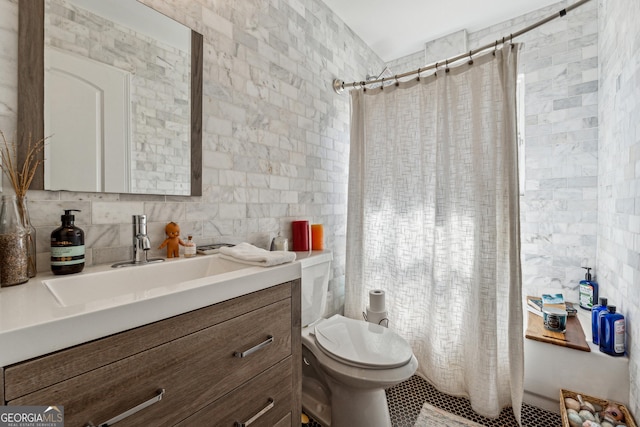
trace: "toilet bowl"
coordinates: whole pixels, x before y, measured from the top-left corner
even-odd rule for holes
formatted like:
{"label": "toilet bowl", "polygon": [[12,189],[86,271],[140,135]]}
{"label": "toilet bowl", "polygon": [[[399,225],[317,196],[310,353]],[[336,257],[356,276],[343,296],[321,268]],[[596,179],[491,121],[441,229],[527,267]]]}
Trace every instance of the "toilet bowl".
{"label": "toilet bowl", "polygon": [[418,363],[408,343],[401,337],[389,329],[379,325],[335,315],[327,319],[323,318],[332,253],[326,252],[305,254],[299,257],[302,270],[302,292],[303,408],[324,426],[375,427],[391,427],[385,389],[410,378],[416,371]]}

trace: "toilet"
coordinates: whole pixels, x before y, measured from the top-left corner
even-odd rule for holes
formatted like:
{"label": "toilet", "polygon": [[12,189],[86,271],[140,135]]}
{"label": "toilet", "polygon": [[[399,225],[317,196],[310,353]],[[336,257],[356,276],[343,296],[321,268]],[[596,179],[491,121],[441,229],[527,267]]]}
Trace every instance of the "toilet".
{"label": "toilet", "polygon": [[328,251],[297,254],[301,265],[303,386],[302,404],[305,412],[326,427],[391,427],[391,422],[385,393],[385,389],[408,379],[415,373],[418,363],[408,343],[401,337],[386,327],[337,315],[326,319],[322,317],[325,309],[332,253]]}

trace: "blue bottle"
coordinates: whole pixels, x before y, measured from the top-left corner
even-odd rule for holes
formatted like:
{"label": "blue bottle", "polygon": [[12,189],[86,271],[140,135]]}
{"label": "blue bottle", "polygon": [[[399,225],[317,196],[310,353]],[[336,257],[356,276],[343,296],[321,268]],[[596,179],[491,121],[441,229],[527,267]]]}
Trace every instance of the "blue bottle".
{"label": "blue bottle", "polygon": [[598,284],[593,280],[590,272],[591,268],[589,267],[581,267],[587,270],[587,272],[585,275],[585,279],[579,282],[579,303],[580,307],[587,310],[591,310],[593,306],[598,300]]}
{"label": "blue bottle", "polygon": [[599,315],[599,347],[600,351],[613,356],[623,356],[625,353],[625,331],[626,327],[624,315],[616,312],[616,306],[608,305],[606,314]]}
{"label": "blue bottle", "polygon": [[592,307],[591,311],[592,315],[592,343],[598,345],[599,343],[599,332],[598,328],[599,324],[599,314],[606,314],[607,310],[608,299],[604,297],[599,297],[599,304]]}

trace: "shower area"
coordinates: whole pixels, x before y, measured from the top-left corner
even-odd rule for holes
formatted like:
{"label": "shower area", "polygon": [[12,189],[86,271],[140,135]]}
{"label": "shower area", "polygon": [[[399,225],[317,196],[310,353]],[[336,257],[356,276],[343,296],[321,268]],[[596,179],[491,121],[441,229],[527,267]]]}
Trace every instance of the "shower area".
{"label": "shower area", "polygon": [[[577,283],[584,275],[583,264],[595,264],[596,248],[598,129],[598,53],[597,2],[589,1],[566,14],[516,38],[522,45],[518,62],[518,102],[523,107],[518,110],[519,166],[519,176],[523,294],[536,295],[549,288],[565,291],[577,301]],[[491,43],[558,12],[561,8],[573,3],[565,1],[479,31],[469,32],[462,30],[430,42],[419,52],[388,62],[386,66],[368,73],[370,81],[385,78],[384,86],[394,85],[394,76]],[[367,87],[379,86],[380,82]]]}
{"label": "shower area", "polygon": [[[551,19],[544,20],[568,4],[561,1],[557,6],[543,9],[516,20],[501,23],[481,31],[470,33],[461,31],[428,43],[423,51],[388,63],[381,71],[371,71],[364,80],[350,83],[335,80],[333,86],[337,93],[349,91],[393,91],[395,87],[407,86],[409,80],[419,80],[434,73],[448,76],[456,61],[474,64],[476,51],[495,43],[495,49],[516,37],[522,45],[518,60],[513,99],[519,110],[517,115],[518,131],[513,140],[518,146],[518,157],[514,160],[519,170],[514,187],[518,205],[517,238],[511,243],[518,246],[519,261],[508,263],[522,270],[521,294],[515,293],[510,304],[527,295],[538,295],[551,289],[564,293],[569,300],[577,300],[577,283],[581,276],[581,267],[595,264],[598,123],[597,118],[597,2],[575,2],[571,11],[564,9]],[[345,311],[348,316],[357,313],[365,305],[363,289],[350,287],[350,275],[357,278],[354,283],[368,282],[373,276],[362,274],[363,266],[357,261],[350,265],[348,260]],[[371,231],[365,227],[356,231],[355,239],[360,240]],[[541,23],[540,27],[517,34],[526,24]],[[355,237],[347,231],[347,254],[353,247],[349,241]],[[436,222],[439,210],[447,209],[436,203]],[[512,372],[511,381],[516,381],[520,374]],[[397,314],[402,316],[403,306],[396,306]],[[352,112],[357,99],[352,96]],[[469,394],[464,392],[449,390],[454,394]]]}

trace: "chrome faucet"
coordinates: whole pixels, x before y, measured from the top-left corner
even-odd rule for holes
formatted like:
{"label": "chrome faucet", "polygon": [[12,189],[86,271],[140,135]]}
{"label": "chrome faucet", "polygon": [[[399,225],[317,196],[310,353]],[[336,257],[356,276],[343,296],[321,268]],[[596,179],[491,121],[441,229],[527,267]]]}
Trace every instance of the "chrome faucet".
{"label": "chrome faucet", "polygon": [[150,259],[146,256],[151,247],[150,239],[147,235],[147,220],[146,215],[132,215],[133,225],[133,260],[129,261],[119,262],[112,265],[113,268],[125,267],[127,266],[142,265],[150,263],[161,262],[165,260],[161,258],[154,258]]}
{"label": "chrome faucet", "polygon": [[147,262],[147,252],[151,247],[150,241],[147,235],[147,230],[146,215],[133,215],[133,258],[134,263],[138,264]]}

